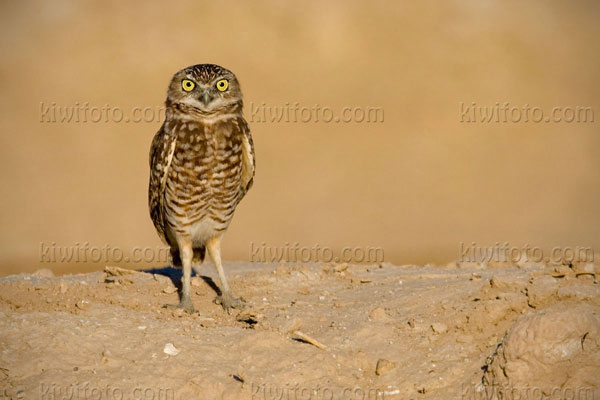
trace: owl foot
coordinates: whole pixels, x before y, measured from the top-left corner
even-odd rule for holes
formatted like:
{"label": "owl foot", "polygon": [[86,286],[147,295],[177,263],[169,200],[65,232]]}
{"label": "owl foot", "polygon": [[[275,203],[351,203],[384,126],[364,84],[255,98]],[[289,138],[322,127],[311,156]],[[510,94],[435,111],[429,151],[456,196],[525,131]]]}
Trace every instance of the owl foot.
{"label": "owl foot", "polygon": [[223,293],[215,298],[214,302],[221,305],[226,312],[231,313],[232,309],[236,309],[241,310],[246,306],[244,305],[245,301],[241,298],[237,298],[233,297],[230,293]]}
{"label": "owl foot", "polygon": [[189,314],[194,314],[196,311],[191,300],[192,299],[186,298],[188,299],[182,299],[180,303],[178,304],[166,304],[162,307],[170,310],[174,310],[181,309],[183,310]]}

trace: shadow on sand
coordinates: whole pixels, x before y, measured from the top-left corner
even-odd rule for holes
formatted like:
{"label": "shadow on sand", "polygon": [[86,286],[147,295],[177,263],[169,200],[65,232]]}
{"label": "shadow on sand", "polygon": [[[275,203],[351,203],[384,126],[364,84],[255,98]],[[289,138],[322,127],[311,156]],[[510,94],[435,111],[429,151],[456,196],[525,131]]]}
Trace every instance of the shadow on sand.
{"label": "shadow on sand", "polygon": [[[182,295],[182,269],[169,266],[159,268],[155,268],[139,270],[141,272],[152,274],[160,275],[168,277],[172,281],[173,285],[177,288],[180,299]],[[215,283],[211,277],[205,276],[197,273],[197,271],[193,269],[192,272],[192,277],[198,276],[206,282],[215,292],[217,296],[221,296],[221,291]]]}

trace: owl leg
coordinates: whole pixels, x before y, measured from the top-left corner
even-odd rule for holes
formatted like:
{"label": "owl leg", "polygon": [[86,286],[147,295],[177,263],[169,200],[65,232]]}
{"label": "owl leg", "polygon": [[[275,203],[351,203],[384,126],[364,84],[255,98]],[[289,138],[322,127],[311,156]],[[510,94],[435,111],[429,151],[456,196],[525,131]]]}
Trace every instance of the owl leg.
{"label": "owl leg", "polygon": [[196,274],[201,275],[201,271],[200,269],[201,265],[203,262],[205,257],[206,249],[203,245],[199,247],[193,247],[192,267]]}
{"label": "owl leg", "polygon": [[182,262],[183,271],[182,286],[180,301],[179,305],[166,305],[165,308],[180,308],[189,313],[193,313],[195,310],[191,298],[190,293],[193,250],[191,241],[187,239],[182,239],[179,243],[180,258]]}
{"label": "owl leg", "polygon": [[215,299],[215,303],[220,304],[228,313],[235,308],[239,309],[243,308],[243,302],[241,299],[233,297],[230,290],[224,271],[221,260],[220,248],[221,236],[217,236],[209,241],[207,244],[207,249],[210,256],[213,261],[221,282],[221,294]]}

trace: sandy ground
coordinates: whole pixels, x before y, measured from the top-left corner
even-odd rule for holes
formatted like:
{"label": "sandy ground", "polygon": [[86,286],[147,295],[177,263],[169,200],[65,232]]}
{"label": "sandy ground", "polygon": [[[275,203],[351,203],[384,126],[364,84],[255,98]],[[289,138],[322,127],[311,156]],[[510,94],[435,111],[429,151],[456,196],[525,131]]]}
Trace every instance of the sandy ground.
{"label": "sandy ground", "polygon": [[[88,274],[55,276],[45,269],[31,275],[14,275],[0,279],[0,398],[51,399],[73,398],[120,399],[387,399],[511,398],[507,388],[520,390],[520,398],[581,398],[581,389],[590,398],[600,398],[600,295],[597,265],[554,266],[536,265],[516,266],[448,265],[443,267],[378,265],[368,266],[328,265],[283,265],[230,263],[226,265],[233,291],[248,302],[245,310],[228,314],[213,302],[215,295],[213,266],[204,264],[201,275],[193,278],[193,299],[199,314],[189,315],[161,308],[162,304],[178,302],[179,271],[170,268],[144,272],[111,268]],[[538,397],[533,391],[524,396],[522,384],[548,397]]]}

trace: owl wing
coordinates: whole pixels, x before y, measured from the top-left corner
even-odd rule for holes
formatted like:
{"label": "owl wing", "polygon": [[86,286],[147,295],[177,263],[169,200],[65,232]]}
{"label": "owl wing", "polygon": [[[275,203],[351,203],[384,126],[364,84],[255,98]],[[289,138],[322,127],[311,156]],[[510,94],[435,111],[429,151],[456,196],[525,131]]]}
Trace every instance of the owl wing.
{"label": "owl wing", "polygon": [[254,175],[255,175],[255,156],[253,140],[250,131],[249,127],[245,120],[242,119],[239,125],[242,135],[242,189],[244,194],[252,187]]}
{"label": "owl wing", "polygon": [[166,180],[170,167],[177,139],[176,135],[169,135],[166,130],[165,123],[154,137],[151,145],[149,157],[150,167],[150,173],[148,199],[149,205],[150,215],[155,227],[157,230],[161,239],[167,244],[169,244],[166,235],[165,228],[164,209],[163,205]]}

